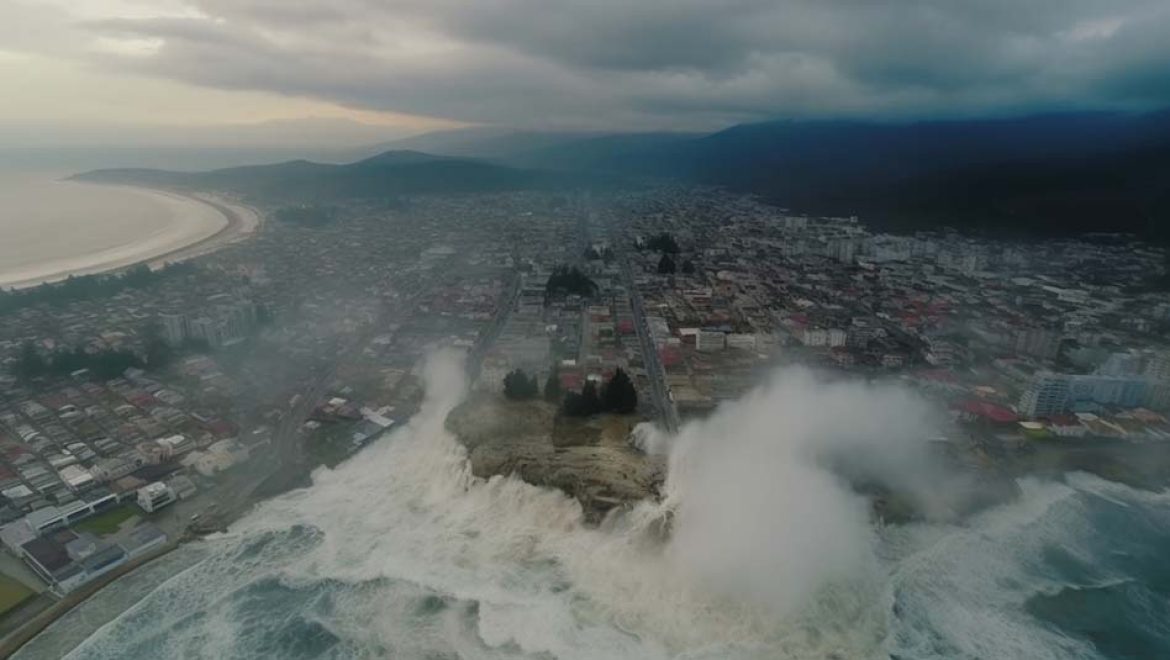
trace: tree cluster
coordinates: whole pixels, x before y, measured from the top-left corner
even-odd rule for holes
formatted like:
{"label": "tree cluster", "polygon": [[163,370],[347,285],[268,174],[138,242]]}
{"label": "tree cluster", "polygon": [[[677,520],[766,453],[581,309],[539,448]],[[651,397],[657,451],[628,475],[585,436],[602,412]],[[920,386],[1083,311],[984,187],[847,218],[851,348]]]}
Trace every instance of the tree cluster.
{"label": "tree cluster", "polygon": [[79,348],[68,350],[59,350],[46,357],[41,355],[32,343],[25,343],[22,348],[13,369],[13,373],[19,380],[26,381],[45,376],[63,376],[79,370],[86,369],[93,375],[103,380],[119,377],[127,368],[143,366],[143,361],[132,352],[124,350],[107,350],[91,353]]}
{"label": "tree cluster", "polygon": [[527,375],[522,369],[517,369],[508,373],[504,378],[504,395],[510,400],[526,400],[536,398],[540,392],[536,377]]}
{"label": "tree cluster", "polygon": [[597,285],[586,275],[576,267],[560,266],[553,270],[546,284],[546,295],[550,296],[574,294],[587,297],[597,292]]}
{"label": "tree cluster", "polygon": [[653,237],[645,243],[645,247],[666,254],[678,254],[680,250],[678,243],[670,233],[665,232]]}
{"label": "tree cluster", "polygon": [[599,392],[594,382],[588,380],[580,393],[570,392],[565,395],[562,407],[562,413],[570,417],[586,417],[605,412],[624,414],[633,413],[637,407],[637,391],[628,375],[619,368],[608,382],[604,384]]}
{"label": "tree cluster", "polygon": [[0,314],[9,312],[43,303],[58,305],[77,300],[86,300],[113,295],[127,288],[145,288],[174,275],[192,272],[196,267],[189,263],[174,263],[154,271],[144,264],[139,264],[119,274],[102,274],[71,276],[62,281],[18,290],[0,290]]}

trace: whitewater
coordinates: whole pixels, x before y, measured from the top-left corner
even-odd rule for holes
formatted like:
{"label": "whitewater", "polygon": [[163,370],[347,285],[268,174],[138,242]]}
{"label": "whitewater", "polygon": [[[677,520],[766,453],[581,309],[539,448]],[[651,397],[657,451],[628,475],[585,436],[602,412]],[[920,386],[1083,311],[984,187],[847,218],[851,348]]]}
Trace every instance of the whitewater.
{"label": "whitewater", "polygon": [[[444,428],[444,418],[466,393],[462,364],[447,354],[426,364],[427,400],[413,420],[334,469],[318,469],[310,486],[267,501],[225,533],[184,547],[175,553],[183,567],[69,652],[68,658],[640,658],[1031,658],[1166,657],[1170,652],[1170,572],[1164,559],[1170,549],[1170,498],[1078,474],[1060,482],[1023,479],[1021,499],[966,520],[881,527],[869,522],[865,505],[825,468],[821,439],[901,479],[915,463],[914,443],[871,442],[871,438],[900,437],[929,423],[930,407],[903,391],[815,384],[804,376],[785,376],[708,421],[689,425],[674,438],[646,432],[647,450],[669,452],[671,471],[662,502],[648,502],[589,528],[575,500],[510,478],[479,479],[471,475],[463,448]],[[35,641],[17,657],[46,657],[48,646]]]}

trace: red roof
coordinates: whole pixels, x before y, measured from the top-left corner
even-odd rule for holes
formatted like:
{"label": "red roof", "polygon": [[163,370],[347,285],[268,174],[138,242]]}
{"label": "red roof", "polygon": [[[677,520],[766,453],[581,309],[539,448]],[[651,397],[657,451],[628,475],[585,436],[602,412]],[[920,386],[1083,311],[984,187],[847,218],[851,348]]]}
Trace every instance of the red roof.
{"label": "red roof", "polygon": [[681,353],[676,349],[669,347],[664,347],[659,350],[660,360],[664,366],[670,366],[678,363],[681,359]]}
{"label": "red roof", "polygon": [[920,372],[919,376],[925,379],[948,383],[957,383],[959,379],[953,372],[943,369],[937,369],[933,370],[927,370]]}
{"label": "red roof", "polygon": [[988,419],[991,421],[999,423],[1013,423],[1018,420],[1018,416],[1008,408],[984,401],[970,399],[960,403],[955,406],[958,410]]}

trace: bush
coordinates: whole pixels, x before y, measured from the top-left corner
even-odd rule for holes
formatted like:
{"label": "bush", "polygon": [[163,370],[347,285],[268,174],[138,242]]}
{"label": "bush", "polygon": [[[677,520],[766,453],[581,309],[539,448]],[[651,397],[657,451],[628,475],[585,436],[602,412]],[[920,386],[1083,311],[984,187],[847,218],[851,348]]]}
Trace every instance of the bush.
{"label": "bush", "polygon": [[565,395],[561,412],[568,417],[586,417],[605,412],[624,414],[633,413],[637,407],[637,392],[629,376],[619,368],[610,380],[603,386],[600,395],[594,382],[588,380],[580,393],[570,392]]}
{"label": "bush", "polygon": [[659,274],[672,274],[676,272],[676,267],[675,262],[671,259],[669,255],[664,254],[660,260],[657,269]]}
{"label": "bush", "polygon": [[559,375],[555,369],[550,374],[545,384],[544,391],[544,396],[545,400],[551,403],[559,403],[563,396],[563,391],[560,384]]}
{"label": "bush", "polygon": [[581,271],[575,267],[560,266],[554,269],[546,284],[546,296],[575,294],[587,297],[597,292],[597,285]]}
{"label": "bush", "polygon": [[539,387],[535,376],[528,376],[523,370],[517,369],[507,374],[504,379],[504,393],[506,397],[511,400],[521,400],[534,399],[539,393]]}

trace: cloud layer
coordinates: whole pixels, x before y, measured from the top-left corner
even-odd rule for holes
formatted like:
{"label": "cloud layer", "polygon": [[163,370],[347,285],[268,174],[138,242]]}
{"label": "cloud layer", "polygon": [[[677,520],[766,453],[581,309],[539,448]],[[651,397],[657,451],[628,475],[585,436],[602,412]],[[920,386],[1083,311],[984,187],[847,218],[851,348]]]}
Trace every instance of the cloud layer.
{"label": "cloud layer", "polygon": [[1162,0],[975,0],[638,0],[331,0],[188,0],[159,15],[46,7],[6,9],[41,35],[34,40],[0,27],[0,48],[52,48],[104,67],[150,74],[218,88],[260,90],[325,99],[356,107],[438,116],[463,121],[529,126],[702,128],[775,116],[921,116],[1097,107],[1144,108],[1170,103],[1170,6]]}

